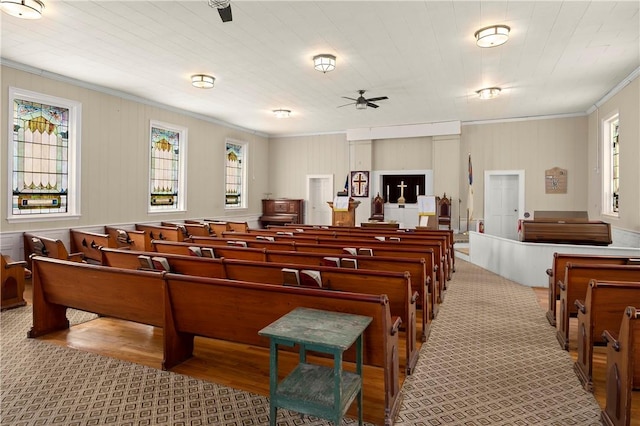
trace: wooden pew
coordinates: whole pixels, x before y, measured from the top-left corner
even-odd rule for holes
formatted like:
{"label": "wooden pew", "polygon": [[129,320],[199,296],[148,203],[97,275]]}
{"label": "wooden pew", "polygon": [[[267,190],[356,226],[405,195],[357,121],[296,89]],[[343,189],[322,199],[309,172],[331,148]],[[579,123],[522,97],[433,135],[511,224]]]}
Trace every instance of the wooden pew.
{"label": "wooden pew", "polygon": [[105,232],[110,236],[111,241],[115,241],[115,248],[126,248],[134,250],[152,250],[151,239],[148,233],[144,231],[126,229],[110,226],[105,226]]}
{"label": "wooden pew", "polygon": [[616,330],[620,328],[620,324],[624,310],[628,305],[640,306],[640,274],[637,282],[622,282],[590,280],[585,300],[576,300],[575,304],[578,309],[578,339],[577,359],[574,365],[574,369],[585,389],[593,392],[593,355],[594,345],[602,346],[607,343],[602,336],[604,330]]}
{"label": "wooden pew", "polygon": [[223,231],[240,232],[245,232],[249,229],[248,222],[223,221],[211,219],[203,219],[204,222],[208,223],[213,230],[216,236],[221,236]]}
{"label": "wooden pew", "polygon": [[165,226],[159,225],[139,224],[135,224],[135,229],[141,231],[145,231],[149,236],[151,240],[155,239],[175,241],[184,241],[189,240],[190,236],[184,226]]}
{"label": "wooden pew", "polygon": [[[310,269],[320,272],[322,280],[322,288],[328,291],[339,291],[368,294],[386,294],[389,300],[392,314],[400,317],[405,327],[406,353],[405,369],[407,374],[411,373],[417,362],[419,354],[416,343],[416,302],[419,294],[411,290],[411,276],[406,272],[389,272],[316,266],[308,268],[298,264],[267,262],[257,262],[233,259],[215,259],[164,253],[162,257],[166,258],[172,272],[188,275],[236,280],[282,286],[284,282],[282,268],[299,270]],[[126,251],[102,248],[103,265],[113,267],[139,269],[138,255],[152,256],[158,253]],[[421,328],[426,331],[428,324],[423,323]]]}
{"label": "wooden pew", "polygon": [[[418,292],[419,296],[417,308],[422,309],[423,320],[427,327],[422,333],[421,339],[424,342],[428,336],[431,319],[435,318],[437,310],[437,296],[433,291],[433,257],[419,258],[407,258],[375,256],[356,256],[348,254],[322,253],[271,250],[228,246],[210,246],[214,251],[216,257],[223,257],[229,259],[238,259],[256,261],[290,263],[315,266],[320,265],[325,265],[324,258],[331,257],[354,259],[362,269],[381,270],[395,272],[408,271],[411,277],[412,289]],[[153,240],[155,251],[175,254],[190,255],[189,248],[194,244]]]}
{"label": "wooden pew", "polygon": [[592,279],[604,281],[638,281],[640,274],[640,265],[618,265],[596,264],[576,264],[568,263],[565,268],[565,278],[559,283],[560,291],[560,300],[558,328],[556,335],[561,347],[568,351],[569,339],[569,317],[577,315],[577,308],[573,302],[577,299],[584,300],[586,296],[588,285]]}
{"label": "wooden pew", "polygon": [[0,296],[1,300],[0,305],[0,310],[10,309],[25,306],[26,302],[23,298],[25,286],[25,269],[27,265],[27,261],[15,261],[8,256],[0,254],[1,263],[0,266]]}
{"label": "wooden pew", "polygon": [[560,291],[557,284],[564,279],[566,263],[580,264],[618,264],[622,265],[634,263],[633,259],[628,256],[609,256],[589,254],[572,254],[555,252],[553,256],[552,268],[545,270],[549,278],[548,285],[549,296],[548,298],[549,308],[546,314],[547,319],[552,326],[556,326],[557,314],[557,302],[560,298]]}
{"label": "wooden pew", "polygon": [[102,256],[100,250],[101,247],[114,247],[116,242],[112,242],[109,234],[102,234],[80,230],[70,229],[70,247],[73,252],[79,252],[83,254],[84,259],[92,263],[101,264]]}
{"label": "wooden pew", "polygon": [[194,223],[191,221],[182,223],[172,222],[165,222],[161,222],[161,226],[175,227],[182,226],[185,228],[188,235],[209,236],[213,236],[211,229],[207,223]]}
{"label": "wooden pew", "polygon": [[[192,356],[195,336],[225,340],[263,347],[269,347],[268,339],[259,336],[257,332],[297,306],[370,316],[372,320],[364,335],[364,415],[366,420],[378,425],[392,426],[399,410],[401,400],[398,358],[398,330],[402,319],[391,316],[389,302],[385,296],[326,291],[299,287],[289,287],[144,271],[135,271],[38,257],[34,257],[34,325],[27,336],[35,337],[70,326],[65,314],[68,307],[157,326],[163,328],[163,369],[170,369]],[[345,352],[345,361],[354,361],[354,354],[352,350]],[[384,395],[377,394],[378,383],[383,383]],[[382,410],[374,412],[376,406],[383,406]]]}
{"label": "wooden pew", "polygon": [[549,219],[539,219],[537,220],[522,220],[521,227],[520,240],[524,242],[551,243],[579,244],[605,246],[612,243],[610,224],[602,221],[573,221]]}
{"label": "wooden pew", "polygon": [[77,252],[69,253],[64,243],[58,239],[54,239],[25,232],[23,235],[23,240],[24,256],[27,262],[29,269],[32,269],[30,256],[35,255],[49,257],[57,259],[69,260],[77,262],[81,262],[85,259],[83,253]]}
{"label": "wooden pew", "polygon": [[631,426],[631,403],[633,390],[640,390],[640,309],[629,305],[624,312],[618,334],[612,330],[605,330],[604,337],[607,343],[606,392],[606,404],[601,413],[602,423],[606,426]]}

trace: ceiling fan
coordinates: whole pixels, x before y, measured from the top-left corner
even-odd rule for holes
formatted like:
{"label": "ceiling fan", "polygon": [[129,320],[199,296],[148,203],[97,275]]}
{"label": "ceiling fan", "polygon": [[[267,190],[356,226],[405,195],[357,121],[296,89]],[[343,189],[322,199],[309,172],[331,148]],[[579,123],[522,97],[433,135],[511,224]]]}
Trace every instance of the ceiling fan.
{"label": "ceiling fan", "polygon": [[360,96],[356,99],[348,97],[343,97],[343,98],[351,100],[356,102],[354,102],[339,106],[340,107],[356,104],[356,109],[365,109],[368,107],[377,108],[380,106],[372,102],[389,99],[385,96],[366,99],[364,96],[365,90],[357,90]]}
{"label": "ceiling fan", "polygon": [[232,21],[232,13],[231,9],[230,0],[207,0],[210,7],[218,9],[219,14],[223,22],[227,22]]}

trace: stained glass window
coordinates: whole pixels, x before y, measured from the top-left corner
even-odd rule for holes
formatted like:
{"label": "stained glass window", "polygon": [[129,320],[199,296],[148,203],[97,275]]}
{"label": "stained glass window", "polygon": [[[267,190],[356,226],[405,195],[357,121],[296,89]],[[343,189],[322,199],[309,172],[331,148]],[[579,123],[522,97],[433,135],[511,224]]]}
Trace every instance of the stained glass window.
{"label": "stained glass window", "polygon": [[225,169],[225,208],[239,208],[246,207],[246,198],[244,195],[246,191],[246,170],[245,166],[246,162],[246,144],[241,142],[227,141],[226,144]]}
{"label": "stained glass window", "polygon": [[150,130],[150,196],[149,200],[150,210],[155,211],[173,210],[182,209],[184,203],[181,188],[183,180],[181,174],[183,158],[182,153],[186,140],[186,129],[160,123],[152,122]]}
{"label": "stained glass window", "polygon": [[78,213],[74,201],[77,197],[72,193],[75,188],[75,166],[77,139],[79,135],[76,128],[80,104],[70,101],[12,88],[10,94],[12,109],[13,126],[11,134],[10,147],[11,192],[12,196],[9,218],[13,219],[21,217],[38,218],[74,214]]}
{"label": "stained glass window", "polygon": [[602,203],[602,213],[615,216],[619,215],[620,197],[620,186],[621,182],[620,175],[620,146],[619,129],[620,125],[619,116],[616,112],[608,118],[602,121],[602,150],[603,154],[602,173],[603,182]]}
{"label": "stained glass window", "polygon": [[617,214],[619,207],[619,189],[620,185],[619,164],[619,121],[617,119],[611,123],[611,150],[612,164],[611,177],[612,183],[612,211]]}

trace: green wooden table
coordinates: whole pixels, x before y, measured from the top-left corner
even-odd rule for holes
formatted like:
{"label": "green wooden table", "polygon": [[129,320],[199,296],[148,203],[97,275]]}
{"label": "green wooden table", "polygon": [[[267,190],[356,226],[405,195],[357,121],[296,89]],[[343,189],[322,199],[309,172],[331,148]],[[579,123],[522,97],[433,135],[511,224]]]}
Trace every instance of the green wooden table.
{"label": "green wooden table", "polygon": [[[278,407],[331,420],[338,425],[352,402],[357,398],[359,426],[363,424],[362,413],[363,396],[362,391],[362,334],[372,320],[371,317],[305,308],[297,308],[258,332],[270,338],[270,425],[275,426]],[[299,344],[299,365],[278,384],[278,345],[292,347]],[[306,357],[307,350],[331,354],[334,358],[334,368],[308,363]],[[343,371],[342,366],[343,352],[355,344],[356,348],[356,372]]]}

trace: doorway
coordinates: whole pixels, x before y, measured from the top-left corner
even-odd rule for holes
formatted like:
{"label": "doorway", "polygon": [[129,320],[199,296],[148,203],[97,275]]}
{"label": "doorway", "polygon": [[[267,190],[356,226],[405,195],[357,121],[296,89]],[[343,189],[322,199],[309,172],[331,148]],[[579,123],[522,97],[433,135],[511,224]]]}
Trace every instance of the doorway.
{"label": "doorway", "polygon": [[333,175],[307,175],[307,199],[305,217],[305,224],[322,225],[331,225],[332,221],[332,214],[331,209],[327,203],[329,201],[333,201],[333,194],[334,190]]}
{"label": "doorway", "polygon": [[484,221],[485,233],[500,237],[514,240],[518,239],[517,227],[519,219],[523,217],[524,209],[524,170],[518,171],[485,171],[485,185],[484,189],[485,197],[484,209],[485,215]]}

